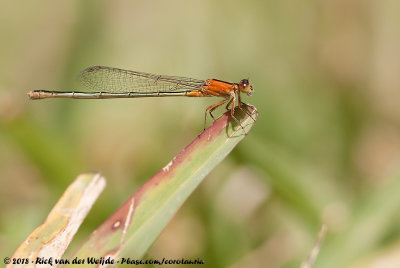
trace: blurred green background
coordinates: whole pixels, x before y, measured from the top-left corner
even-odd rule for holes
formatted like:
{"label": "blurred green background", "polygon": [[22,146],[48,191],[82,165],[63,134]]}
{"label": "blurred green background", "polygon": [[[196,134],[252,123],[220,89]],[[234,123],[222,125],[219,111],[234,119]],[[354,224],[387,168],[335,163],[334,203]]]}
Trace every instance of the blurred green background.
{"label": "blurred green background", "polygon": [[145,182],[202,131],[204,108],[217,100],[210,98],[162,98],[106,100],[79,100],[57,99],[30,101],[25,94],[32,89],[67,90],[80,89],[75,79],[80,70],[93,65],[102,65],[153,73],[184,76],[202,79],[215,78],[235,82],[247,77],[252,81],[255,93],[244,100],[258,108],[259,118],[251,132],[239,145],[204,181],[169,224],[147,255],[152,258],[204,258],[207,267],[299,267],[311,251],[323,222],[329,229],[314,267],[400,267],[400,15],[400,1],[379,1],[344,0],[330,1],[152,1],[77,1],[23,0],[0,2],[0,257],[9,256],[44,219],[65,189],[78,174],[90,170],[99,170],[107,179],[108,185],[71,244],[77,245]]}

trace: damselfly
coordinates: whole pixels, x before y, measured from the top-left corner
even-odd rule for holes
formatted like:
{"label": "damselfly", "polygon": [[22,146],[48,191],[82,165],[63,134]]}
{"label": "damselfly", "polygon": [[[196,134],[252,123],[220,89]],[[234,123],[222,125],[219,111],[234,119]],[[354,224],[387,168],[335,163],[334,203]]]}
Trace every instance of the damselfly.
{"label": "damselfly", "polygon": [[237,83],[232,83],[214,79],[201,80],[183,77],[152,74],[102,66],[95,66],[84,69],[79,75],[78,78],[82,84],[86,86],[87,90],[77,91],[53,91],[41,90],[29,91],[28,96],[32,99],[58,98],[93,99],[122,98],[155,97],[176,96],[199,97],[222,97],[225,99],[207,107],[205,111],[205,116],[204,129],[206,125],[207,111],[214,120],[212,112],[220,106],[226,103],[226,109],[231,108],[230,112],[233,119],[243,128],[240,123],[234,116],[234,111],[236,106],[240,108],[242,104],[240,96],[241,92],[251,96],[253,91],[253,88],[248,79],[244,79]]}

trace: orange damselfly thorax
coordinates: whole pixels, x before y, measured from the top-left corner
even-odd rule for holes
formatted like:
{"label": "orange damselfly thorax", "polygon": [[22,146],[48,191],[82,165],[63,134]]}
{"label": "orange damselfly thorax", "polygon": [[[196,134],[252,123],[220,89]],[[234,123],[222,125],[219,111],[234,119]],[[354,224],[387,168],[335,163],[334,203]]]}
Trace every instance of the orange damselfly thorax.
{"label": "orange damselfly thorax", "polygon": [[248,79],[243,79],[239,82],[238,87],[241,92],[245,93],[249,96],[251,96],[253,92],[253,88]]}

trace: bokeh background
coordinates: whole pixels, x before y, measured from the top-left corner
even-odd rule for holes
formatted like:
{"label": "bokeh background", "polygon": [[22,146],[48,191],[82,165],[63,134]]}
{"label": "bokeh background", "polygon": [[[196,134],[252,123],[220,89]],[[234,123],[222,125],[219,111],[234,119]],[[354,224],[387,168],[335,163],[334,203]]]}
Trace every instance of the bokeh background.
{"label": "bokeh background", "polygon": [[29,101],[25,93],[34,89],[56,90],[80,89],[75,79],[80,70],[93,65],[103,65],[160,74],[185,76],[202,79],[216,78],[232,82],[249,77],[255,89],[254,95],[244,99],[258,108],[259,118],[251,132],[219,166],[209,175],[172,220],[147,255],[152,258],[200,258],[206,261],[206,267],[298,267],[308,256],[323,222],[329,227],[315,267],[400,267],[400,6],[400,1],[379,1],[346,0],[328,1],[292,1],[288,0],[250,1],[175,0],[167,1],[98,1],[2,0],[0,6],[0,257],[10,256],[29,233],[41,224],[62,193],[78,174],[90,170],[98,170],[108,179],[108,185],[74,239],[72,246],[78,244],[146,181],[202,131],[204,108],[216,101],[210,98],[162,98],[107,100],[79,100],[55,99]]}

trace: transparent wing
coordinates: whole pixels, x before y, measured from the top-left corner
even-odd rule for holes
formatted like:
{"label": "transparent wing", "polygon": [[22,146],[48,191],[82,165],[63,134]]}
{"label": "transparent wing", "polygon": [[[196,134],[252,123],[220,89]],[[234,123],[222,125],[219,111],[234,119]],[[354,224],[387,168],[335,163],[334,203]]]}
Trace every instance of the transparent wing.
{"label": "transparent wing", "polygon": [[204,84],[205,80],[200,80],[182,77],[158,75],[147,73],[132,71],[109,67],[99,66],[94,66],[85,69],[79,74],[78,79],[82,85],[86,86],[86,91],[95,91],[115,93],[134,92],[144,93],[171,92],[175,93],[185,91],[198,90]]}

